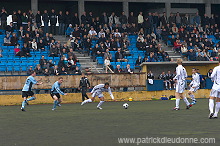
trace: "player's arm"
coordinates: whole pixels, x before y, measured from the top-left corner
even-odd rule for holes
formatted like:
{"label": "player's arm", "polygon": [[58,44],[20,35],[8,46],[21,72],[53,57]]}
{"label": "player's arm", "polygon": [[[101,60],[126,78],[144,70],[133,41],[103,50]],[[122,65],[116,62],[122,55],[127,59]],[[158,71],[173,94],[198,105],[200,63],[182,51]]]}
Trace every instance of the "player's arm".
{"label": "player's arm", "polygon": [[214,81],[216,77],[217,72],[216,69],[217,68],[214,68],[212,73],[211,76],[211,80]]}
{"label": "player's arm", "polygon": [[180,70],[177,66],[176,72],[176,76],[172,79],[176,80],[177,80],[177,79],[180,75]]}
{"label": "player's arm", "polygon": [[30,78],[30,80],[33,84],[40,85],[43,83],[41,82],[39,82],[33,78]]}
{"label": "player's arm", "polygon": [[112,98],[113,101],[114,99],[114,97],[111,91],[111,90],[110,86],[108,89],[108,93],[109,93],[111,98]]}
{"label": "player's arm", "polygon": [[56,83],[55,87],[56,91],[60,94],[63,95],[67,95],[65,93],[61,91],[58,85]]}

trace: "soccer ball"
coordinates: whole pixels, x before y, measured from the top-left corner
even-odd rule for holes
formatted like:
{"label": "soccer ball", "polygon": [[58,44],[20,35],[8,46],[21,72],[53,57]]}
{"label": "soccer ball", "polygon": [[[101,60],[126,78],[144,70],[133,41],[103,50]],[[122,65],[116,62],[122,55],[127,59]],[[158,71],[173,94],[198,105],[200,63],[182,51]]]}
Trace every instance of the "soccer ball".
{"label": "soccer ball", "polygon": [[124,109],[126,109],[130,106],[126,103],[124,103],[123,106]]}

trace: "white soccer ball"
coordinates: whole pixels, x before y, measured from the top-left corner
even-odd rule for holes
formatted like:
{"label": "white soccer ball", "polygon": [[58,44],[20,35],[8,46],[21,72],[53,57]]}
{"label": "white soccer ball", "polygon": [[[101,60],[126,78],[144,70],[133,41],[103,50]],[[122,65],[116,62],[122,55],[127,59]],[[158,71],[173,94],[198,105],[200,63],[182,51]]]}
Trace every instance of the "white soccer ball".
{"label": "white soccer ball", "polygon": [[124,109],[126,109],[130,106],[126,103],[124,103],[123,106]]}

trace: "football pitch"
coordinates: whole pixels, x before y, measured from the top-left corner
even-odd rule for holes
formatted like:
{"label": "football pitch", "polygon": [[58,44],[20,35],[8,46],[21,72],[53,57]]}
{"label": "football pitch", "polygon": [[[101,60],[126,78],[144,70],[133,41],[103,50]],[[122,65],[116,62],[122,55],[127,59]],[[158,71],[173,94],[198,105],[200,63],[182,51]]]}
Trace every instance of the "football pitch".
{"label": "football pitch", "polygon": [[[136,143],[132,144],[120,144],[118,140],[121,138],[137,138],[164,137],[175,138],[179,137],[184,138],[215,138],[215,144],[201,144],[204,145],[220,145],[220,119],[208,119],[208,99],[198,99],[197,104],[190,109],[186,111],[184,102],[181,99],[180,111],[174,111],[170,110],[175,106],[175,101],[156,101],[128,102],[129,108],[124,110],[122,106],[123,102],[105,102],[103,105],[103,110],[97,110],[96,107],[97,103],[92,103],[81,106],[79,103],[75,104],[64,104],[55,111],[51,111],[52,105],[30,105],[26,107],[26,112],[20,112],[20,106],[0,106],[0,146],[110,146],[137,145]],[[202,145],[200,144],[164,144],[167,145],[187,145]],[[138,145],[161,145],[159,144],[151,144],[141,143]]]}

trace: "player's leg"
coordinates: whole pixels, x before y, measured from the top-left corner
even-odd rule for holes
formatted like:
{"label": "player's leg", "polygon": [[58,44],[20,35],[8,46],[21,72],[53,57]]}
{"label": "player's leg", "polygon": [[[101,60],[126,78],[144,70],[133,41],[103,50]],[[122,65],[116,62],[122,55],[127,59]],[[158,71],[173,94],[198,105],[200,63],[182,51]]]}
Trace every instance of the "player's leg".
{"label": "player's leg", "polygon": [[103,96],[99,96],[100,101],[98,105],[97,104],[97,109],[102,109],[101,106],[105,101],[104,102],[104,97]]}
{"label": "player's leg", "polygon": [[193,88],[194,89],[190,89],[188,93],[189,97],[192,99],[192,103],[190,104],[196,104],[196,100],[194,94],[195,89]]}
{"label": "player's leg", "polygon": [[54,100],[54,102],[52,110],[55,110],[58,103],[58,97],[55,95],[52,96],[52,97]]}
{"label": "player's leg", "polygon": [[170,91],[172,89],[172,85],[170,81],[168,81]]}
{"label": "player's leg", "polygon": [[210,120],[213,116],[214,114],[214,101],[216,96],[217,98],[217,91],[212,89],[210,93],[209,104],[209,109],[210,113],[208,117],[209,117]]}
{"label": "player's leg", "polygon": [[82,101],[86,100],[85,99],[84,88],[83,86],[81,89],[82,97]]}
{"label": "player's leg", "polygon": [[179,109],[180,96],[178,92],[175,92],[176,104],[176,106],[172,109],[176,110],[179,110],[180,108]]}
{"label": "player's leg", "polygon": [[186,105],[186,109],[188,109],[192,106],[189,102],[187,98],[183,96],[183,93],[181,93],[180,97],[181,95],[181,97],[184,101]]}
{"label": "player's leg", "polygon": [[28,101],[35,100],[36,98],[33,92],[34,91],[28,91],[29,96],[32,96],[26,100]]}
{"label": "player's leg", "polygon": [[166,79],[164,82],[166,90],[168,90],[168,83]]}
{"label": "player's leg", "polygon": [[90,100],[90,98],[86,100],[85,100],[80,104],[83,105],[87,103],[92,102],[95,100],[96,92],[92,94],[92,98]]}
{"label": "player's leg", "polygon": [[62,97],[59,96],[61,95],[57,96],[58,98],[57,106],[61,107]]}
{"label": "player's leg", "polygon": [[83,95],[82,94],[83,98],[83,102],[85,100],[85,96],[88,100],[89,98],[87,94],[86,95],[87,91],[87,87],[82,87],[82,91]]}
{"label": "player's leg", "polygon": [[177,82],[176,85],[176,90],[175,94],[176,102],[176,106],[172,109],[175,110],[179,110],[180,108],[179,109],[180,97],[181,99],[180,94],[181,92],[182,94],[181,90],[182,90],[179,82]]}
{"label": "player's leg", "polygon": [[218,118],[218,114],[220,107],[220,100],[219,95],[216,99],[215,114],[214,112],[213,118]]}
{"label": "player's leg", "polygon": [[27,98],[26,94],[25,96],[23,91],[22,94],[23,99],[21,109],[23,111],[25,111],[25,107]]}

